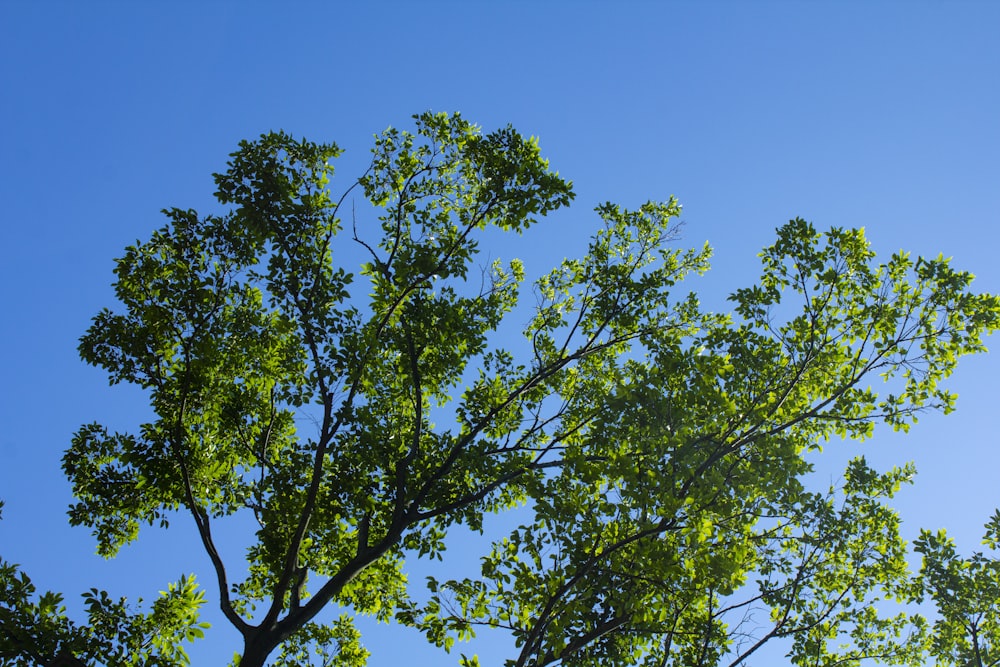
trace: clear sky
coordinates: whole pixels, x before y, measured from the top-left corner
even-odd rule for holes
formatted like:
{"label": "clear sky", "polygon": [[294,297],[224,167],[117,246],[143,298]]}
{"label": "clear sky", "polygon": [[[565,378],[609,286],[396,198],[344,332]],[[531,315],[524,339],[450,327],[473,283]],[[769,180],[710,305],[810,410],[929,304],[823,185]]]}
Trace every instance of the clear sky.
{"label": "clear sky", "polygon": [[[75,343],[100,308],[112,305],[112,258],[162,224],[161,207],[213,208],[211,172],[221,170],[238,141],[277,128],[318,141],[335,140],[348,151],[337,166],[345,184],[366,164],[372,134],[426,109],[456,111],[489,129],[509,123],[538,138],[554,169],[574,181],[578,200],[569,212],[536,229],[522,252],[537,272],[578,250],[598,224],[592,206],[607,199],[629,206],[675,194],[684,205],[685,244],[715,246],[714,271],[692,285],[711,304],[756,278],[756,254],[786,219],[802,216],[819,226],[864,226],[877,251],[953,256],[956,266],[975,272],[978,290],[1000,293],[1000,3],[974,2],[335,2],[39,2],[0,0],[0,224],[3,240],[0,375],[0,497],[7,502],[0,528],[0,555],[23,565],[40,588],[60,590],[78,607],[77,594],[92,587],[147,600],[185,571],[209,584],[208,563],[184,520],[166,535],[150,529],[114,562],[100,560],[87,530],[67,527],[65,510],[72,497],[58,464],[72,434],[83,422],[98,421],[125,431],[147,414],[141,394],[109,387],[103,374],[78,360]],[[898,502],[910,538],[921,528],[949,527],[966,553],[978,544],[982,524],[998,505],[997,381],[1000,362],[996,353],[966,360],[950,385],[961,395],[955,415],[927,417],[907,436],[881,434],[860,449],[880,466],[915,460],[920,475]],[[366,640],[375,667],[434,658],[414,633],[381,631]],[[214,631],[191,651],[195,665],[224,664],[239,643],[213,609]],[[504,656],[489,644],[477,647],[484,665],[501,663]],[[836,465],[857,448],[835,443],[825,452]]]}

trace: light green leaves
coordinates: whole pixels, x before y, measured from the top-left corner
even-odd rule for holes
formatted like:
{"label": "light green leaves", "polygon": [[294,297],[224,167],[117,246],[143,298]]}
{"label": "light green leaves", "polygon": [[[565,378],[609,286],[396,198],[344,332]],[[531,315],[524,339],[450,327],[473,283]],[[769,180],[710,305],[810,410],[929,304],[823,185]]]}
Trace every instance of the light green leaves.
{"label": "light green leaves", "polygon": [[[937,610],[937,618],[933,621],[930,651],[940,665],[985,667],[1000,662],[1000,561],[995,553],[974,552],[968,559],[959,555],[953,540],[942,530],[934,532],[924,530],[914,547],[923,557],[920,575],[916,582],[918,597],[929,596]],[[995,552],[997,528],[1000,523],[1000,513],[996,513],[987,524],[983,542]]]}
{"label": "light green leaves", "polygon": [[21,667],[47,665],[58,656],[73,656],[87,665],[114,667],[139,667],[152,664],[168,667],[182,667],[190,663],[183,644],[202,638],[208,624],[199,622],[199,612],[205,601],[193,578],[185,576],[162,592],[148,613],[138,612],[123,599],[115,600],[105,592],[93,589],[83,594],[87,623],[75,623],[67,617],[62,595],[50,592],[39,594],[28,576],[15,565],[0,560],[0,664]]}
{"label": "light green leaves", "polygon": [[[922,625],[908,615],[882,616],[872,610],[875,602],[905,598],[908,574],[896,516],[883,502],[914,474],[908,467],[879,474],[857,460],[847,471],[843,491],[822,496],[808,491],[799,479],[811,469],[802,455],[833,436],[868,437],[877,421],[907,426],[919,411],[951,405],[940,383],[952,370],[954,356],[979,351],[981,335],[997,327],[998,299],[966,294],[967,280],[938,262],[932,275],[900,254],[879,266],[861,232],[834,229],[824,236],[800,219],[780,228],[776,244],[764,252],[761,285],[734,293],[738,321],[700,312],[695,299],[673,300],[668,288],[688,270],[703,270],[706,255],[661,250],[675,204],[628,213],[610,205],[600,209],[609,227],[598,235],[584,260],[570,260],[539,281],[540,305],[527,332],[539,367],[565,359],[573,349],[558,339],[570,329],[591,337],[596,349],[573,365],[556,391],[567,400],[558,425],[573,426],[552,472],[528,487],[533,521],[498,542],[483,562],[483,579],[441,583],[431,605],[452,611],[449,623],[408,615],[412,623],[438,634],[473,624],[509,628],[520,648],[510,665],[715,664],[725,656],[735,662],[772,638],[793,639],[792,657],[803,664],[874,657],[913,663],[921,657]],[[773,626],[747,638],[729,633],[762,605],[770,612]],[[874,389],[881,377],[893,382],[885,399]],[[966,316],[949,320],[945,315],[966,307]],[[755,578],[760,591],[755,597],[745,589]],[[936,341],[951,340],[947,351]]]}
{"label": "light green leaves", "polygon": [[[147,523],[162,523],[179,509],[190,514],[214,568],[223,612],[245,641],[239,665],[258,667],[276,650],[279,664],[362,665],[366,656],[349,616],[328,624],[316,620],[328,605],[417,627],[444,649],[486,627],[506,628],[518,644],[510,665],[708,665],[750,654],[771,637],[793,637],[795,660],[831,660],[833,638],[853,642],[845,661],[880,649],[900,657],[903,620],[867,611],[877,599],[897,597],[905,571],[895,515],[883,503],[911,471],[876,472],[853,463],[842,491],[817,495],[804,488],[805,452],[836,436],[867,438],[878,421],[906,429],[923,409],[951,410],[953,397],[942,384],[962,355],[982,351],[982,338],[999,324],[1000,300],[968,291],[971,278],[942,260],[913,260],[901,253],[878,265],[861,230],[834,229],[824,235],[798,218],[786,224],[763,254],[759,283],[733,292],[734,314],[704,312],[696,295],[674,292],[685,277],[707,271],[711,248],[677,249],[679,204],[672,198],[630,210],[608,203],[596,208],[600,226],[582,257],[552,259],[555,268],[536,277],[525,302],[527,271],[517,259],[479,265],[486,232],[529,233],[541,217],[572,202],[572,185],[550,169],[536,142],[509,127],[486,134],[457,114],[417,115],[412,133],[391,128],[376,137],[369,170],[333,195],[335,145],[307,142],[279,132],[242,143],[217,181],[218,216],[170,208],[165,227],[127,249],[116,268],[119,309],[100,312],[79,345],[83,359],[148,392],[154,417],[131,433],[113,433],[96,423],[80,429],[63,461],[77,496],[70,521],[94,528],[100,553],[111,556]],[[403,573],[407,557],[448,558],[446,536],[457,522],[481,531],[486,515],[517,508],[525,519],[483,557],[481,577],[434,583],[429,599],[413,600]],[[215,543],[213,525],[238,512],[252,516],[258,528],[242,562],[226,563]],[[751,609],[771,617],[771,628],[750,639],[733,631]],[[160,606],[187,629],[191,620],[169,600],[191,599],[183,580]]]}
{"label": "light green leaves", "polygon": [[305,667],[315,665],[319,667],[365,667],[369,653],[360,643],[361,633],[355,628],[351,617],[343,614],[332,623],[325,625],[310,622],[294,634],[282,645],[280,653],[274,663],[275,667]]}

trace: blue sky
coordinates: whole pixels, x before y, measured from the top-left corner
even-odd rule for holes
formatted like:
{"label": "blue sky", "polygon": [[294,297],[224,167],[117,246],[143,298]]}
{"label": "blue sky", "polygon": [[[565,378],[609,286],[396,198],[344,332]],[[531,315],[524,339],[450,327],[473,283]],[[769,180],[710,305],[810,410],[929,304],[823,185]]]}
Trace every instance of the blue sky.
{"label": "blue sky", "polygon": [[[112,258],[162,224],[161,207],[213,209],[211,176],[241,140],[278,128],[319,141],[336,140],[347,152],[337,165],[344,184],[365,166],[372,134],[426,109],[456,111],[489,129],[509,123],[538,138],[553,167],[574,181],[578,199],[570,211],[537,228],[520,253],[537,272],[577,251],[597,225],[592,207],[607,199],[629,206],[675,194],[684,205],[684,244],[696,246],[707,240],[716,248],[713,272],[691,285],[712,305],[757,276],[756,253],[771,241],[775,227],[798,215],[823,226],[864,226],[878,253],[944,254],[977,275],[978,290],[1000,293],[1000,39],[1000,4],[981,2],[581,2],[271,3],[55,3],[2,0],[0,8],[0,192],[4,250],[0,420],[0,497],[7,501],[0,529],[0,555],[24,565],[40,588],[63,590],[76,605],[76,594],[93,587],[147,600],[182,572],[197,572],[208,585],[207,562],[183,521],[165,535],[151,530],[114,562],[99,560],[87,530],[67,527],[64,510],[72,498],[58,463],[76,427],[91,420],[128,430],[147,414],[141,394],[124,388],[109,389],[103,374],[77,360],[76,342],[98,309],[112,305]],[[898,501],[907,532],[947,526],[966,552],[977,545],[982,524],[997,505],[996,380],[1000,365],[995,353],[966,360],[950,385],[961,395],[956,414],[926,417],[909,435],[881,434],[860,449],[881,466],[915,460],[920,476]],[[375,667],[424,654],[420,637],[380,630],[367,641]],[[239,645],[215,615],[216,629],[191,651],[195,664],[222,664]],[[826,453],[832,471],[858,447],[834,443]],[[503,662],[495,647],[478,647],[484,665]]]}

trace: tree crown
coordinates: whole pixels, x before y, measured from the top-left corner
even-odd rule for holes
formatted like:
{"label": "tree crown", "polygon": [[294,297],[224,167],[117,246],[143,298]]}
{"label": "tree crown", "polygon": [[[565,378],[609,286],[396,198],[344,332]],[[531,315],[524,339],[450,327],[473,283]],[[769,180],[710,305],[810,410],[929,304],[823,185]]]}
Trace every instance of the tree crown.
{"label": "tree crown", "polygon": [[[913,473],[908,466],[879,474],[860,459],[850,465],[841,492],[817,493],[804,488],[805,453],[832,437],[868,438],[878,422],[906,430],[923,409],[952,410],[955,398],[942,384],[962,355],[984,351],[983,336],[997,328],[1000,299],[970,292],[972,277],[943,259],[913,259],[901,252],[879,264],[861,230],[835,228],[823,234],[800,218],[785,224],[763,254],[760,282],[732,293],[733,314],[705,312],[695,295],[673,292],[686,275],[707,271],[710,249],[674,249],[680,205],[673,199],[629,210],[607,203],[595,209],[602,224],[583,257],[565,259],[533,283],[534,303],[524,304],[525,268],[516,260],[477,265],[486,230],[521,233],[573,199],[572,185],[550,169],[536,143],[508,127],[485,135],[457,114],[419,114],[414,133],[390,129],[377,136],[370,168],[338,197],[330,193],[337,145],[313,143],[276,132],[242,143],[215,182],[223,215],[169,208],[166,225],[126,250],[115,270],[119,309],[100,311],[79,345],[83,359],[108,371],[111,383],[134,383],[147,390],[155,418],[132,433],[113,433],[97,423],[81,427],[63,461],[78,501],[70,510],[71,523],[92,527],[101,555],[112,556],[147,524],[168,525],[179,510],[191,515],[213,567],[222,612],[245,639],[240,666],[260,665],[277,649],[277,664],[363,664],[366,655],[348,612],[332,624],[317,620],[327,606],[415,626],[445,649],[477,627],[506,627],[518,647],[510,665],[737,664],[770,638],[792,637],[794,661],[823,663],[837,635],[853,639],[847,661],[884,654],[909,662],[920,652],[897,639],[908,619],[875,615],[873,601],[904,596],[905,556],[895,513],[884,503]],[[446,534],[457,523],[481,530],[484,516],[517,507],[526,520],[483,557],[481,577],[430,583],[429,597],[410,595],[403,570],[406,557],[444,557]],[[257,534],[243,561],[226,562],[212,526],[238,512],[254,516]],[[772,621],[759,634],[745,633],[742,619],[762,608]],[[500,328],[529,307],[519,342]],[[190,609],[199,594],[186,578],[175,589]],[[352,197],[362,194],[373,207],[358,215]]]}

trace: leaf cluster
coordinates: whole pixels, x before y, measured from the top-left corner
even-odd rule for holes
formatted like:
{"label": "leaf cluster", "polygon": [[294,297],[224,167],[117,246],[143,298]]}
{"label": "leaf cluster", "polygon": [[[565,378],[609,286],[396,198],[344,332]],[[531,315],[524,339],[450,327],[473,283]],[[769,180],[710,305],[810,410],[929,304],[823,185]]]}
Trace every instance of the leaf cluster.
{"label": "leaf cluster", "polygon": [[39,667],[54,664],[61,658],[74,665],[105,665],[109,667],[182,667],[190,663],[183,644],[203,637],[208,624],[199,621],[199,611],[205,601],[204,592],[198,589],[193,576],[183,576],[161,593],[146,613],[135,609],[123,598],[114,600],[107,592],[93,589],[83,594],[86,623],[76,623],[69,618],[62,594],[51,592],[39,593],[31,579],[16,565],[0,559],[0,665],[7,667]]}

